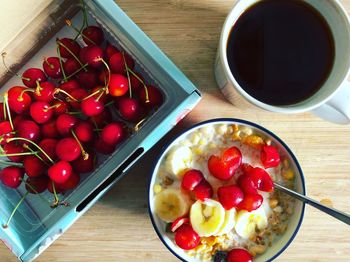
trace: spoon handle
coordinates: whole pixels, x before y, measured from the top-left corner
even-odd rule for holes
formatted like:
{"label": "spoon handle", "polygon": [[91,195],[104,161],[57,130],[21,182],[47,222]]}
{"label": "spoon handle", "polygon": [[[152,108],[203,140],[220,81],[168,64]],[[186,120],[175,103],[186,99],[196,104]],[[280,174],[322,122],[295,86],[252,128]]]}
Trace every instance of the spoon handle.
{"label": "spoon handle", "polygon": [[287,194],[316,208],[330,215],[347,224],[350,225],[350,215],[347,214],[330,207],[328,207],[306,196],[289,189],[276,183],[274,183],[275,188]]}

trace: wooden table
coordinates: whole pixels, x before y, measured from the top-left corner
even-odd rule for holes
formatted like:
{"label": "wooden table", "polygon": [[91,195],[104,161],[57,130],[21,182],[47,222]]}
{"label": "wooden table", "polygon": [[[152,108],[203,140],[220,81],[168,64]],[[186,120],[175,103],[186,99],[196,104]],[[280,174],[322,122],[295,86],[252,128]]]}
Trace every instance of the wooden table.
{"label": "wooden table", "polygon": [[[117,2],[126,12],[183,71],[203,93],[203,100],[187,118],[159,143],[163,144],[186,127],[203,120],[219,117],[233,117],[245,119],[261,124],[277,134],[290,146],[299,160],[305,174],[309,196],[319,200],[326,198],[331,199],[335,207],[350,214],[350,126],[340,126],[326,122],[308,113],[296,115],[284,115],[271,113],[256,109],[238,109],[227,102],[217,88],[213,73],[213,65],[221,27],[234,1],[224,0],[145,0],[141,1],[129,0],[118,0]],[[152,227],[147,210],[147,199],[148,183],[152,169],[150,163],[156,162],[157,148],[150,152],[109,192],[39,258],[37,262],[67,261],[178,261],[161,243]],[[303,224],[295,240],[290,246],[277,260],[282,261],[350,261],[350,227],[310,207],[307,207]],[[0,245],[0,260],[4,262],[16,260],[4,245]],[[342,0],[343,3],[350,12],[350,0]]]}

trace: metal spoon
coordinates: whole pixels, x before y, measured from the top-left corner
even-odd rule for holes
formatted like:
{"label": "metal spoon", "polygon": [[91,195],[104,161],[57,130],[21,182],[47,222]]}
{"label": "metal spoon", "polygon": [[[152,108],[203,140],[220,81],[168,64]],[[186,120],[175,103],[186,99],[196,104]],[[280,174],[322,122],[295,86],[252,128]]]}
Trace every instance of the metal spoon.
{"label": "metal spoon", "polygon": [[328,207],[304,195],[298,193],[285,187],[280,185],[281,184],[274,183],[275,188],[293,197],[322,211],[349,225],[350,225],[350,215],[330,207]]}

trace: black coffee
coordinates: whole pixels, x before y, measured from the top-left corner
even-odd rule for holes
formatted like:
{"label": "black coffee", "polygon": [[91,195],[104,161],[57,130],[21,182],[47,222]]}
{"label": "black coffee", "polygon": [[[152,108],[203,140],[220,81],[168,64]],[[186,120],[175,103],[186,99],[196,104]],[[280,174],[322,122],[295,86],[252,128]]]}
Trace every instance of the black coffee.
{"label": "black coffee", "polygon": [[249,94],[258,100],[271,105],[288,105],[297,103],[310,97],[318,91],[329,75],[333,65],[335,54],[334,40],[328,24],[318,11],[308,4],[300,0],[263,0],[252,6],[243,13],[233,27],[231,31],[227,45],[227,58],[232,73],[242,88]]}

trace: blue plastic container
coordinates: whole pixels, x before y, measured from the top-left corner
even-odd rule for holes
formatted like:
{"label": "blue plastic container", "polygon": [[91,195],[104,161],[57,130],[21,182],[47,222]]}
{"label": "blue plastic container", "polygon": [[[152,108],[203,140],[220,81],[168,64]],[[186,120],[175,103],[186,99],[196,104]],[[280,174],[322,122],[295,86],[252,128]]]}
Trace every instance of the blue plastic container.
{"label": "blue plastic container", "polygon": [[[200,93],[190,81],[132,21],[112,0],[93,0],[86,2],[89,13],[89,23],[97,23],[103,28],[109,41],[128,52],[136,61],[136,70],[142,74],[148,82],[153,83],[162,89],[165,98],[164,103],[143,125],[140,130],[136,132],[111,155],[99,160],[98,168],[92,173],[86,176],[76,189],[65,194],[61,199],[70,203],[69,207],[61,206],[52,210],[41,198],[35,195],[28,196],[15,215],[8,229],[0,228],[0,238],[21,261],[32,261],[42,252],[85,212],[116,182],[120,179],[131,166],[190,111],[200,101]],[[0,184],[0,224],[4,224],[11,213],[14,207],[26,191],[24,186],[16,190],[6,188]],[[77,13],[72,19],[74,23],[81,23],[82,15],[76,1],[68,1],[70,4],[53,24],[51,28],[64,26],[62,22],[68,14]],[[10,80],[2,90],[11,87],[16,80]],[[53,196],[48,193],[42,193],[45,198],[49,199]],[[57,35],[45,45],[52,45]],[[57,5],[61,4],[55,1]]]}

